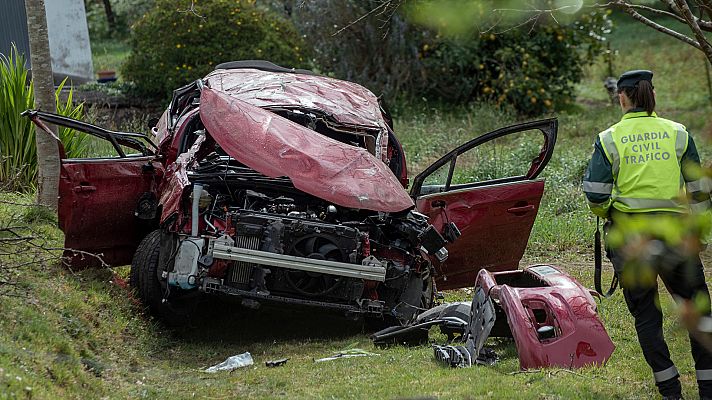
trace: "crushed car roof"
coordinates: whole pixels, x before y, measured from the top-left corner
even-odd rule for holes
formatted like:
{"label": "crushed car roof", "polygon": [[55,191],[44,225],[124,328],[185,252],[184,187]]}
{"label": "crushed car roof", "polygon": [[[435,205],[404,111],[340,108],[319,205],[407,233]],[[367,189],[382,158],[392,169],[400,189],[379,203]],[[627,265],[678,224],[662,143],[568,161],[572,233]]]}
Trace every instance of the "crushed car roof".
{"label": "crushed car roof", "polygon": [[345,207],[386,212],[396,212],[410,208],[415,204],[388,166],[376,158],[365,149],[346,144],[322,135],[278,115],[236,98],[229,93],[205,87],[200,95],[200,118],[210,134],[225,152],[247,166],[269,177],[288,176],[296,188],[312,195]]}
{"label": "crushed car roof", "polygon": [[387,126],[382,115],[380,106],[375,95],[359,84],[313,74],[308,71],[283,69],[279,70],[272,68],[262,68],[257,64],[244,63],[237,65],[233,63],[225,63],[205,77],[208,86],[257,107],[268,109],[282,107],[318,110],[330,116],[337,122],[342,124],[386,130]]}

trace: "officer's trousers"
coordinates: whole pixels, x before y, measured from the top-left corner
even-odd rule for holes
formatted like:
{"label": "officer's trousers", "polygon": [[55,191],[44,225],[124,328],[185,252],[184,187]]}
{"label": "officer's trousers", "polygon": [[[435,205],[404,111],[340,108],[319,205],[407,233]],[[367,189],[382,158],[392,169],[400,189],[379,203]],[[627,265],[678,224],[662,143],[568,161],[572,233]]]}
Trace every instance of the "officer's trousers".
{"label": "officer's trousers", "polygon": [[[678,372],[671,359],[668,347],[664,339],[662,327],[663,317],[659,304],[657,279],[652,286],[635,286],[623,282],[623,292],[629,311],[633,315],[637,334],[645,359],[652,369],[656,385],[663,396],[679,395],[681,391]],[[681,260],[675,265],[668,265],[664,268],[656,268],[656,272],[672,295],[686,300],[704,298],[709,305],[709,292],[705,280],[702,262],[697,254]],[[691,349],[694,360],[700,396],[712,398],[712,354],[705,348],[690,334]],[[626,261],[620,252],[608,248],[608,255],[617,271],[622,272]],[[700,310],[706,315],[710,315],[710,310]]]}

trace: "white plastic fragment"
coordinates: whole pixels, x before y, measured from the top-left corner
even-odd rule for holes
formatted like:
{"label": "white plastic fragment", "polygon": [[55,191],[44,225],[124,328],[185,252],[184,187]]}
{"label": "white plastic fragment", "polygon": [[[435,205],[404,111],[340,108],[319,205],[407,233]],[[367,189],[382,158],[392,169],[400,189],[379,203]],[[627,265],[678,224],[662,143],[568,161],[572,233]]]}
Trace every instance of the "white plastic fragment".
{"label": "white plastic fragment", "polygon": [[221,371],[230,371],[239,368],[249,366],[254,364],[253,358],[249,352],[244,353],[240,354],[229,357],[224,361],[208,368],[203,372],[210,373],[215,373]]}

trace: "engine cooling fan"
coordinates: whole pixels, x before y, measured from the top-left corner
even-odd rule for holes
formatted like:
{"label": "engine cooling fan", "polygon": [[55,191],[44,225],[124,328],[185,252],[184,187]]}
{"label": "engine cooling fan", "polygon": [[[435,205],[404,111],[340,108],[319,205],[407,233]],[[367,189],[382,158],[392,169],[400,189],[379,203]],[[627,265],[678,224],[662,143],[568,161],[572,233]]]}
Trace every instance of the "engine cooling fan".
{"label": "engine cooling fan", "polygon": [[[311,234],[299,238],[292,243],[288,250],[288,254],[307,258],[341,262],[345,262],[346,258],[344,253],[330,236],[319,234]],[[292,270],[288,270],[285,275],[287,283],[290,287],[299,293],[306,296],[313,297],[326,295],[332,292],[341,285],[342,279],[336,276],[322,274],[303,271]]]}

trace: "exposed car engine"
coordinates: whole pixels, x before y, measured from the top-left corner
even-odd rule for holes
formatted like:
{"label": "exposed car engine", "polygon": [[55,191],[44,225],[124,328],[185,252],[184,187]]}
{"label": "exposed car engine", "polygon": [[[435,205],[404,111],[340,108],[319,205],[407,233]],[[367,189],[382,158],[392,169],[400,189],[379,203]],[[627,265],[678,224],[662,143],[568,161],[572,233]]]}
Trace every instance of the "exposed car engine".
{"label": "exposed car engine", "polygon": [[381,315],[404,322],[430,306],[434,292],[428,253],[443,261],[447,256],[446,241],[427,221],[427,217],[414,211],[387,213],[352,209],[335,205],[295,189],[288,178],[268,178],[226,156],[217,148],[190,169],[187,175],[194,188],[183,201],[187,204],[182,209],[191,212],[183,216],[183,232],[177,236],[170,253],[175,253],[174,266],[165,265],[168,284],[185,290],[197,288],[205,292],[238,296],[246,307],[258,307],[264,300],[332,308],[352,313]]}

